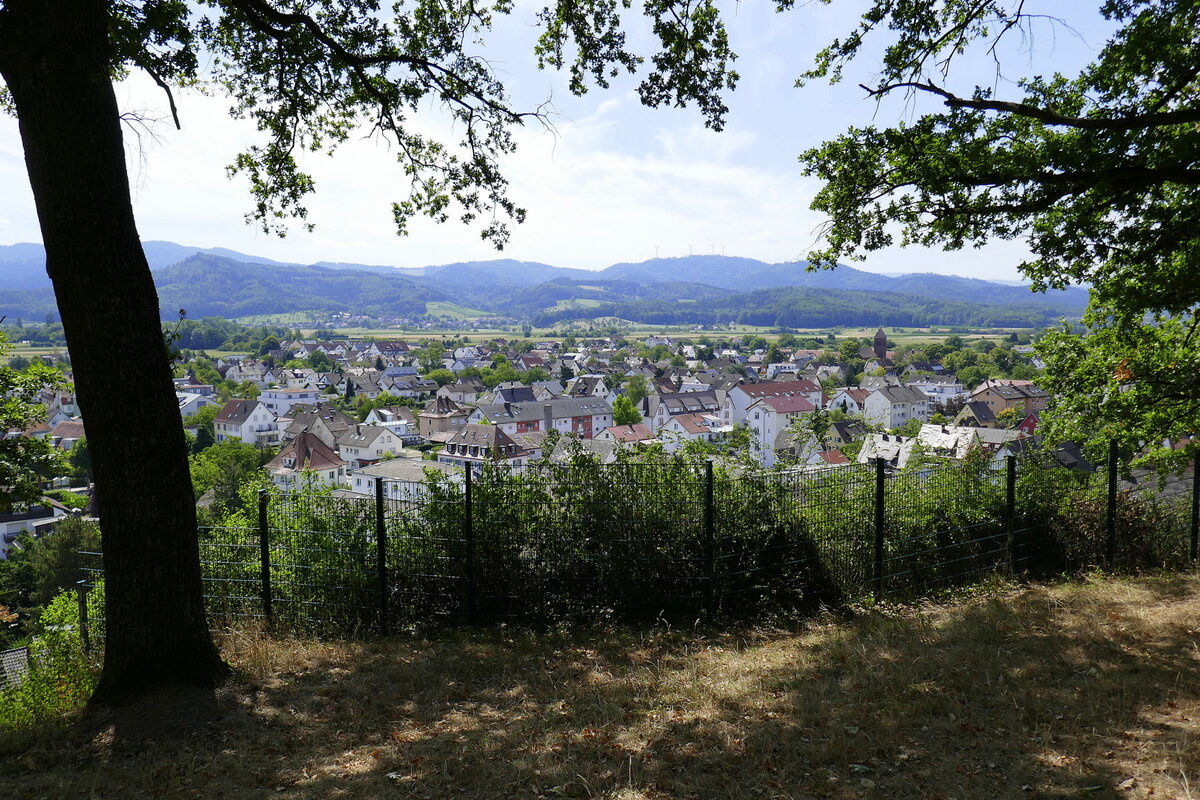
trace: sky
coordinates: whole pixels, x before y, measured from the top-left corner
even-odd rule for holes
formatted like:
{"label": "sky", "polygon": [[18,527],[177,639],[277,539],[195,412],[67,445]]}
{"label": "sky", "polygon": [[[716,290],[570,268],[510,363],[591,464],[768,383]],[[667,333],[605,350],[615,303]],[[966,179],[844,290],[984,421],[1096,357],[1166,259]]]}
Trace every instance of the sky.
{"label": "sky", "polygon": [[[225,166],[256,137],[252,124],[229,117],[227,99],[190,92],[176,94],[183,130],[169,124],[164,94],[148,79],[136,76],[116,86],[121,109],[164,120],[139,139],[126,130],[127,159],[142,240],[167,240],[198,247],[222,247],[287,262],[333,261],[410,267],[503,257],[593,270],[624,261],[713,253],[784,263],[800,259],[815,245],[823,217],[808,207],[820,184],[802,175],[797,154],[856,125],[889,125],[933,105],[875,104],[857,84],[871,81],[876,63],[870,53],[853,64],[841,85],[793,86],[820,47],[851,30],[865,3],[853,0],[827,5],[810,2],[779,15],[766,0],[727,3],[726,18],[742,81],[726,102],[730,109],[724,132],[708,131],[696,109],[647,109],[640,107],[631,78],[576,99],[560,74],[535,70],[531,54],[534,2],[519,2],[511,26],[485,51],[519,104],[529,108],[550,100],[552,130],[535,124],[518,132],[518,152],[504,161],[513,200],[528,212],[502,253],[480,239],[477,226],[416,220],[405,238],[395,236],[390,204],[403,198],[406,180],[386,144],[356,136],[333,155],[308,161],[318,192],[307,201],[313,233],[294,225],[285,239],[265,234],[243,221],[252,204],[244,181],[226,177]],[[1006,89],[1007,75],[1069,70],[1093,58],[1105,36],[1088,2],[1056,0],[1055,13],[1078,8],[1074,31],[1048,23],[1005,55],[1005,75],[998,80],[993,63],[980,59],[949,85],[967,94],[976,81]],[[1020,279],[1017,265],[1027,253],[1018,241],[958,252],[898,247],[871,254],[857,268],[883,273],[934,272],[1000,280]],[[41,241],[15,120],[0,115],[0,244]],[[444,118],[434,108],[419,120],[424,131],[453,136]]]}

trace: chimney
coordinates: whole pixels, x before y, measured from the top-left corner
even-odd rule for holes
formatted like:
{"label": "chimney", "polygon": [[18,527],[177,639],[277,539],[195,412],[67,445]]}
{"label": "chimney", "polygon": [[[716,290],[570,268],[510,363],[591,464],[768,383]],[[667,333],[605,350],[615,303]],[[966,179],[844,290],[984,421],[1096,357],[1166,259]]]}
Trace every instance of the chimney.
{"label": "chimney", "polygon": [[548,403],[543,405],[544,412],[543,431],[548,432],[553,429],[553,424],[552,409],[550,404]]}

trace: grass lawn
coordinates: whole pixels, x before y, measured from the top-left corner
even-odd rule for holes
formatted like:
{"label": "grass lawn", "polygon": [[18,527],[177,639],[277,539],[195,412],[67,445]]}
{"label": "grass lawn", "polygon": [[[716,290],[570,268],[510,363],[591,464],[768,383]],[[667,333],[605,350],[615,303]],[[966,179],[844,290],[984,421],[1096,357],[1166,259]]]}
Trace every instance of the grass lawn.
{"label": "grass lawn", "polygon": [[6,798],[63,797],[343,798],[874,798],[1189,798],[1200,795],[1200,576],[1192,575],[997,589],[951,605],[868,610],[784,628],[678,629],[592,629],[537,634],[508,629],[453,632],[422,639],[332,643],[229,632],[221,644],[242,677],[214,697],[158,696],[116,716],[106,713],[59,728],[13,734],[0,749],[0,785]]}

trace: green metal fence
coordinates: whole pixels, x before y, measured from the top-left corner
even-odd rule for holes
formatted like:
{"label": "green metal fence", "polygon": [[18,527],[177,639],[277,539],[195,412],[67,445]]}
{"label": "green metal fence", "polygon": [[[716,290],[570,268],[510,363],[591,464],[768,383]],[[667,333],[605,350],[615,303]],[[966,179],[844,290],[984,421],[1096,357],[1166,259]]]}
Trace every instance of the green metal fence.
{"label": "green metal fence", "polygon": [[[243,525],[201,528],[199,535],[206,599],[213,620],[258,616],[282,627],[341,633],[384,632],[445,624],[504,622],[538,625],[597,619],[690,621],[808,611],[866,599],[910,599],[977,582],[991,575],[1046,575],[1096,566],[1124,569],[1177,567],[1195,559],[1200,521],[1195,468],[1176,478],[1121,474],[1117,459],[1093,473],[1069,470],[1034,458],[929,462],[894,473],[881,462],[830,469],[752,470],[695,462],[546,465],[516,472],[492,467],[457,481],[432,472],[423,495],[407,500],[364,497],[261,493],[256,507],[242,512]],[[99,554],[93,554],[87,577],[93,585],[100,576]],[[94,623],[103,609],[87,606]]]}

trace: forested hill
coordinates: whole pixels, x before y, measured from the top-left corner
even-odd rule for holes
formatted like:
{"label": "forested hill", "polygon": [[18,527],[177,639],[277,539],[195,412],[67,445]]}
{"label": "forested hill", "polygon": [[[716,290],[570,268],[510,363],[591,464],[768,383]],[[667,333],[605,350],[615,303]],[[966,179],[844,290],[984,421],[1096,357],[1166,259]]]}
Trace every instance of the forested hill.
{"label": "forested hill", "polygon": [[[1040,325],[1062,316],[1079,316],[1088,298],[1084,289],[1035,295],[1026,287],[965,278],[928,274],[891,277],[843,267],[830,271],[807,271],[803,262],[772,264],[736,257],[698,256],[614,265],[602,271],[589,271],[511,260],[460,263],[409,269],[350,264],[292,265],[215,249],[205,253],[167,242],[148,242],[145,247],[155,275],[164,319],[174,319],[182,307],[193,318],[208,316],[236,317],[291,312],[346,312],[381,317],[421,317],[428,302],[444,302],[545,325],[559,320],[614,316],[638,322],[687,324],[738,321],[750,324],[806,326],[939,323],[943,324]],[[0,314],[37,320],[55,312],[54,299],[44,279],[44,259],[39,245],[0,246]],[[190,253],[168,267],[162,263],[183,253]]]}

